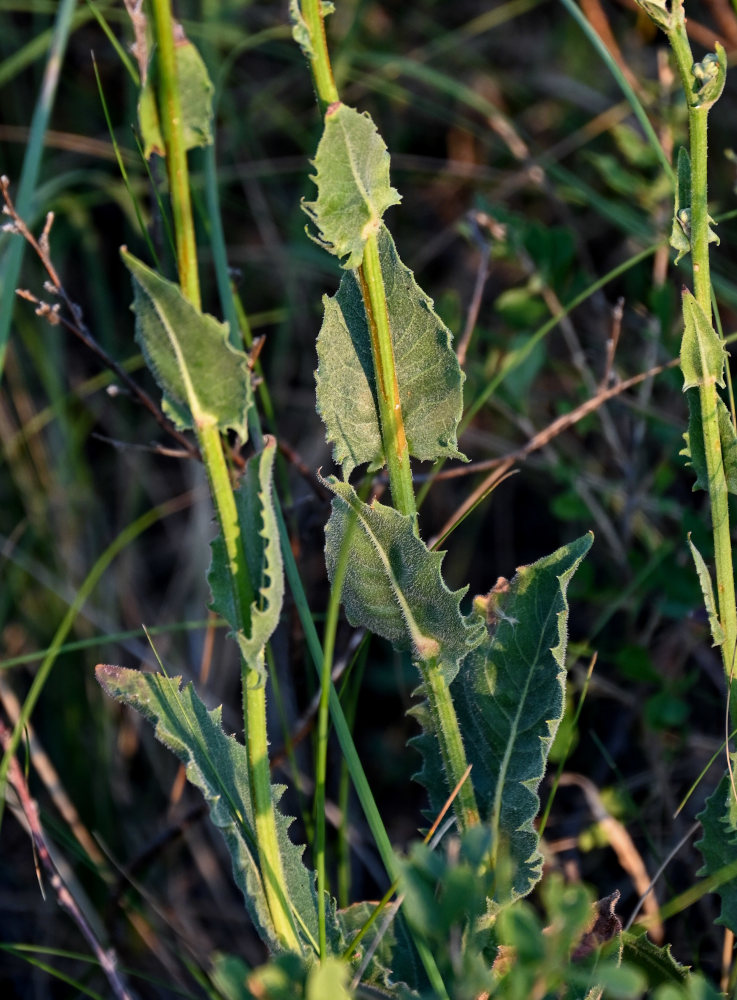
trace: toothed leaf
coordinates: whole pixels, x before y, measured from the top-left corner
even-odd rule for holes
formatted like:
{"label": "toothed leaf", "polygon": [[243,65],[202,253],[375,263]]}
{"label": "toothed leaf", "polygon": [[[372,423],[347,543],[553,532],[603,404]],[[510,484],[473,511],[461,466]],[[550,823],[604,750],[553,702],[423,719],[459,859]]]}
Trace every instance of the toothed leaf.
{"label": "toothed leaf", "polygon": [[163,393],[163,408],[181,429],[215,425],[222,431],[235,430],[243,440],[247,439],[247,413],[251,398],[251,384],[246,355],[230,346],[227,325],[198,310],[185,298],[177,285],[165,279],[123,249],[121,256],[133,279],[136,337],[147,363]]}
{"label": "toothed leaf", "polygon": [[[410,453],[421,460],[434,460],[441,457],[466,459],[457,449],[457,429],[462,413],[462,373],[451,344],[451,334],[434,311],[433,304],[416,283],[413,274],[401,261],[390,233],[382,226],[378,238],[380,263],[385,286],[403,420]],[[328,439],[334,443],[334,460],[343,465],[343,477],[347,479],[356,466],[367,462],[371,471],[384,464],[370,336],[356,272],[345,273],[335,297],[324,297],[325,315],[317,343],[319,366],[316,374],[318,410],[326,426]]]}
{"label": "toothed leaf", "polygon": [[684,289],[683,296],[683,311],[685,327],[681,345],[680,361],[684,379],[684,390],[704,384],[709,381],[714,381],[724,388],[724,366],[726,353],[722,342],[694,296],[689,291]]}
{"label": "toothed leaf", "polygon": [[346,531],[350,530],[350,553],[342,597],[348,619],[354,626],[362,626],[386,638],[401,650],[410,650],[415,659],[426,661],[436,659],[450,682],[457,672],[459,661],[484,638],[483,624],[475,617],[471,624],[460,612],[460,602],[466,590],[450,591],[442,580],[441,569],[444,553],[431,552],[414,533],[414,519],[376,502],[370,506],[362,502],[350,485],[331,477],[323,481],[335,493],[331,516],[326,527],[326,556],[329,578],[333,580]]}
{"label": "toothed leaf", "polygon": [[721,882],[715,890],[721,898],[722,908],[716,922],[737,933],[737,805],[732,777],[737,767],[737,755],[731,754],[732,768],[727,771],[711,796],[707,799],[704,810],[696,817],[702,823],[703,837],[695,843],[704,860],[704,864],[697,874],[701,876],[717,876]]}
{"label": "toothed leaf", "polygon": [[303,208],[316,226],[320,243],[343,262],[342,266],[347,269],[357,268],[362,262],[365,244],[371,234],[377,233],[383,216],[388,207],[402,200],[389,181],[389,153],[369,115],[337,102],[327,109],[323,134],[319,143],[314,163],[317,172],[313,177],[318,189],[317,200],[303,203]]}
{"label": "toothed leaf", "polygon": [[678,252],[674,262],[677,264],[691,249],[690,235],[691,199],[691,170],[689,154],[685,148],[681,147],[678,154],[677,177],[673,220],[670,241],[670,245]]}
{"label": "toothed leaf", "polygon": [[[472,767],[470,777],[483,821],[490,825],[494,842],[514,866],[507,891],[494,901],[497,906],[529,893],[541,876],[542,859],[533,822],[539,811],[538,788],[545,771],[548,754],[564,712],[568,606],[566,598],[567,586],[593,540],[589,533],[530,566],[520,568],[505,593],[496,596],[493,629],[486,642],[467,656],[451,689],[468,762]],[[423,768],[417,777],[429,790],[432,813],[438,813],[448,793],[448,782],[437,781],[443,767],[430,715],[425,705],[417,714],[425,731],[412,742],[423,756]]]}
{"label": "toothed leaf", "polygon": [[[180,690],[181,679],[107,665],[96,667],[97,680],[109,695],[135,709],[155,726],[155,736],[185,764],[188,780],[203,792],[213,822],[223,835],[231,857],[235,880],[244,896],[247,908],[257,930],[271,950],[280,950],[280,943],[271,919],[259,866],[255,835],[254,810],[248,780],[249,769],[246,748],[222,729],[221,708],[208,711],[190,683]],[[293,844],[287,833],[293,820],[276,810],[280,854],[291,904],[305,951],[311,954],[318,936],[316,895],[313,874],[306,869],[302,860],[304,847]],[[281,798],[284,786],[272,786],[274,803]]]}
{"label": "toothed leaf", "polygon": [[[693,490],[708,490],[708,478],[704,445],[700,403],[697,392],[692,389],[687,392],[689,408],[689,429],[684,434],[685,447],[678,453],[687,459],[686,464],[691,466],[696,476]],[[721,398],[717,398],[717,415],[721,446],[722,458],[727,488],[730,493],[737,494],[737,436],[730,412]]]}
{"label": "toothed leaf", "polygon": [[262,651],[278,624],[284,593],[283,565],[272,492],[273,468],[277,445],[273,438],[267,438],[264,449],[250,460],[235,496],[241,535],[243,541],[250,579],[255,596],[249,612],[249,627],[244,631],[238,628],[239,617],[224,538],[220,534],[211,542],[212,558],[208,579],[212,594],[212,609],[229,623],[245,661],[265,679]]}
{"label": "toothed leaf", "polygon": [[710,573],[702,556],[692,541],[689,533],[688,542],[696,568],[709,621],[713,641],[712,646],[720,646],[724,641],[724,633],[719,620]]}

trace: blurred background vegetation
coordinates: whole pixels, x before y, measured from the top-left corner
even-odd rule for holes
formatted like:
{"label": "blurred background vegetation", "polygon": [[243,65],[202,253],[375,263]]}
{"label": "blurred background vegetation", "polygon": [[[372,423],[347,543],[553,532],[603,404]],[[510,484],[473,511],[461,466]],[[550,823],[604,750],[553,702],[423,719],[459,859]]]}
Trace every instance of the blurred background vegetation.
{"label": "blurred background vegetation", "polygon": [[[208,956],[219,948],[258,963],[263,957],[231,879],[226,855],[177,765],[139,718],[106,700],[93,677],[96,662],[155,666],[143,622],[169,672],[194,679],[210,705],[223,703],[227,727],[238,730],[238,669],[224,630],[207,626],[207,569],[213,525],[202,469],[179,455],[141,405],[81,342],[16,301],[0,399],[0,717],[13,724],[46,650],[94,564],[122,531],[154,507],[160,516],[123,547],[78,613],[41,694],[21,757],[57,862],[103,939],[115,947],[141,997],[205,996]],[[392,180],[404,198],[388,220],[402,256],[466,350],[465,400],[471,408],[515,351],[518,362],[469,423],[460,447],[475,463],[508,454],[605,387],[673,360],[679,351],[679,292],[690,271],[673,267],[666,243],[672,210],[669,180],[609,68],[564,5],[553,0],[337,1],[328,36],[343,101],[371,112],[392,154]],[[485,593],[496,581],[592,527],[597,543],[571,586],[570,707],[576,708],[592,655],[599,655],[578,724],[564,726],[556,761],[571,751],[545,834],[550,865],[592,884],[600,897],[619,889],[625,919],[640,895],[628,866],[639,855],[651,877],[686,833],[724,767],[724,681],[708,632],[686,535],[710,552],[706,504],[679,456],[687,415],[679,373],[671,368],[645,380],[539,447],[448,537],[447,583]],[[265,338],[259,356],[271,408],[264,422],[286,447],[279,477],[294,549],[319,627],[327,593],[322,550],[328,504],[314,473],[332,462],[314,406],[315,339],[321,320],[321,295],[338,286],[335,263],[306,237],[299,199],[313,195],[308,166],[321,131],[308,71],[289,33],[287,3],[178,0],[174,11],[206,60],[217,89],[217,176],[229,263],[253,335]],[[122,1],[77,3],[27,224],[37,233],[52,210],[51,255],[61,278],[99,344],[158,399],[133,342],[130,284],[117,253],[121,243],[150,260],[134,207],[137,203],[165,273],[174,277],[166,231],[165,172],[155,157],[148,173],[137,147],[135,87],[101,21],[128,50],[133,33]],[[38,882],[30,840],[8,809],[0,833],[0,976],[4,998],[108,995],[78,930]],[[415,680],[411,665],[374,639],[344,679],[343,694],[359,748],[394,843],[405,847],[422,824],[423,790],[410,779],[420,760],[406,742],[416,731],[406,714]],[[17,191],[60,3],[46,0],[0,0],[0,169]],[[661,37],[627,0],[585,0],[584,12],[642,103],[669,157],[685,140],[685,109]],[[294,608],[289,602],[273,648],[272,742],[292,812],[309,828],[313,747],[306,717],[316,684]],[[386,886],[370,838],[352,799],[336,748],[328,775],[337,857],[332,877],[343,901],[378,897]],[[666,922],[677,958],[719,977],[724,938],[708,895]],[[731,76],[710,121],[712,215],[728,213],[734,204],[737,77]],[[696,58],[719,37],[732,57],[737,51],[737,16],[727,0],[686,1]],[[724,333],[737,331],[737,227],[727,218],[712,256]],[[438,531],[489,472],[434,482],[420,513],[426,538]],[[205,186],[206,154],[192,154],[205,309],[219,315]],[[657,884],[661,903],[693,885],[700,860],[690,835]],[[39,262],[26,250],[18,285],[48,299]],[[0,297],[9,301],[8,254],[20,236],[0,234]],[[580,295],[582,303],[544,336],[532,339],[551,317]],[[649,247],[652,251],[586,296],[592,284]],[[100,91],[128,174],[128,191],[115,158]],[[715,753],[719,756],[676,818],[676,809]],[[343,657],[353,655],[349,629],[339,635]],[[606,833],[601,814],[621,822]]]}

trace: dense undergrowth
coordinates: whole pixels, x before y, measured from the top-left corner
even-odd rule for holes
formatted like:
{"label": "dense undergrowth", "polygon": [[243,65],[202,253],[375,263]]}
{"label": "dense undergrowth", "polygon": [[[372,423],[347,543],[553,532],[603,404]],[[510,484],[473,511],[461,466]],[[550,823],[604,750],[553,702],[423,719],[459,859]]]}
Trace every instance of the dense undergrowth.
{"label": "dense undergrowth", "polygon": [[[686,537],[706,556],[712,551],[707,504],[680,452],[689,415],[676,360],[681,346],[681,285],[692,285],[689,257],[675,265],[669,245],[674,196],[666,166],[687,141],[687,110],[664,36],[629,6],[590,4],[584,10],[604,42],[601,52],[567,6],[535,1],[389,4],[341,0],[327,24],[335,80],[345,104],[369,112],[391,154],[391,181],[403,200],[386,215],[396,247],[450,330],[466,377],[459,448],[472,463],[448,462],[425,494],[431,462],[414,464],[422,538],[441,539],[467,505],[472,509],[442,544],[447,586],[487,594],[497,580],[593,530],[597,541],[570,581],[567,704],[541,793],[546,878],[519,914],[521,939],[562,909],[563,885],[589,884],[594,899],[620,894],[615,909],[625,924],[657,872],[656,894],[644,906],[653,940],[671,943],[674,957],[733,993],[732,933],[717,923],[721,902],[700,878],[697,816],[725,770],[725,682]],[[17,234],[0,235],[0,337],[4,363],[0,429],[4,458],[0,483],[2,718],[12,728],[30,695],[34,708],[18,750],[54,861],[96,937],[112,948],[132,990],[141,997],[228,996],[226,978],[211,979],[212,956],[222,952],[258,967],[268,956],[232,880],[227,852],[196,790],[140,717],[111,703],[93,679],[97,662],[160,669],[192,681],[209,708],[222,704],[225,732],[242,732],[237,648],[207,607],[213,512],[191,437],[175,441],[107,360],[112,357],[157,402],[160,394],[133,340],[130,274],[119,258],[121,244],[173,281],[177,267],[162,159],[141,157],[131,25],[123,4],[7,0],[2,10],[0,166],[19,214],[38,236],[51,209],[50,259],[99,351],[12,294],[17,285],[80,326],[65,302],[50,296],[38,258]],[[315,409],[316,338],[322,322],[321,296],[337,292],[339,264],[307,237],[300,202],[317,196],[309,174],[322,129],[310,78],[283,5],[205,0],[175,8],[215,83],[215,145],[189,154],[203,310],[222,317],[228,275],[236,288],[262,428],[280,443],[273,479],[317,630],[323,635],[329,593],[323,548],[331,498],[332,449]],[[444,910],[426,886],[444,874],[416,842],[428,807],[411,714],[417,675],[411,656],[340,622],[335,647],[336,686],[390,842],[413,857],[409,918]],[[27,834],[6,807],[0,834],[0,977],[13,997],[109,995],[110,985],[33,855]],[[289,588],[266,658],[272,769],[310,868],[316,867],[313,803],[319,690],[303,620]],[[390,882],[352,789],[344,754],[331,736],[327,760],[328,887],[340,906],[381,898]],[[709,196],[721,243],[712,260],[713,284],[725,338],[736,330],[734,78],[709,118]],[[720,37],[729,57],[737,50],[737,14],[725,3],[688,2],[689,29],[696,59]],[[68,28],[52,113],[45,130],[41,100],[55,64],[46,54]],[[428,918],[422,932],[443,960],[443,928]],[[632,111],[643,107],[662,153]],[[388,482],[381,472],[373,486],[389,504]],[[450,790],[429,797],[434,815]],[[220,215],[227,260],[218,258]],[[563,968],[567,951],[544,960]],[[353,909],[358,928],[370,912]],[[508,991],[533,989],[520,978]]]}

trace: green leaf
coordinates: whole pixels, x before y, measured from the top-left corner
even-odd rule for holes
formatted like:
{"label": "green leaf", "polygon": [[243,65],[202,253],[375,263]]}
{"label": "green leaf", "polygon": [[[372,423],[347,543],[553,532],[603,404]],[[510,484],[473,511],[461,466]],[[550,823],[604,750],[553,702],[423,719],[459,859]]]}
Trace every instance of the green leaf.
{"label": "green leaf", "polygon": [[212,594],[212,609],[230,624],[245,661],[266,680],[262,652],[278,624],[284,595],[284,579],[282,558],[272,492],[273,469],[276,452],[276,440],[267,436],[264,449],[250,460],[235,496],[240,528],[251,582],[255,595],[250,614],[250,635],[238,630],[239,617],[229,571],[229,562],[223,537],[219,534],[211,543],[212,557],[208,578]]}
{"label": "green leaf", "polygon": [[305,999],[310,1000],[350,1000],[353,995],[353,991],[349,989],[350,966],[338,958],[327,956],[324,961],[314,964],[307,975]]}
{"label": "green leaf", "polygon": [[431,552],[414,533],[415,520],[375,501],[371,506],[361,502],[351,486],[332,477],[322,481],[335,493],[331,516],[326,527],[326,557],[329,577],[332,581],[346,531],[351,530],[351,551],[342,596],[348,620],[354,626],[366,628],[386,638],[401,650],[410,650],[417,660],[438,660],[449,682],[457,673],[459,661],[484,638],[484,625],[475,619],[472,624],[460,613],[460,602],[466,590],[450,591],[442,579],[441,566],[445,553]]}
{"label": "green leaf", "polygon": [[697,875],[715,877],[721,882],[716,889],[722,904],[721,912],[715,922],[737,932],[737,804],[731,776],[737,765],[737,755],[731,754],[731,768],[722,778],[712,795],[707,799],[704,810],[697,816],[703,827],[703,838],[695,843],[705,861]]}
{"label": "green leaf", "polygon": [[[467,657],[451,690],[471,772],[471,780],[483,821],[490,824],[495,844],[508,855],[513,868],[510,883],[496,899],[498,905],[528,893],[540,878],[543,861],[533,823],[539,809],[538,787],[543,777],[549,752],[564,711],[568,604],[565,596],[569,582],[593,541],[590,533],[530,566],[520,568],[509,586],[498,586],[485,602],[491,621],[489,640]],[[423,755],[423,768],[417,777],[430,792],[431,809],[437,814],[448,794],[430,715],[426,709],[416,713],[426,731],[411,741]]]}
{"label": "green leaf", "polygon": [[715,42],[715,53],[708,53],[701,62],[693,63],[692,72],[694,79],[692,106],[696,108],[710,108],[720,97],[725,86],[727,67],[727,59],[725,49],[720,43]]}
{"label": "green leaf", "polygon": [[670,239],[670,245],[677,251],[676,264],[691,250],[690,233],[691,195],[691,168],[689,154],[685,148],[681,147],[678,154],[677,179],[675,194],[674,214]]}
{"label": "green leaf", "polygon": [[[462,384],[464,378],[451,345],[451,333],[433,310],[433,303],[416,283],[413,274],[401,261],[390,233],[383,225],[378,236],[379,258],[387,296],[388,311],[405,432],[411,456],[430,461],[441,457],[465,459],[457,449],[457,429],[463,410]],[[356,466],[367,462],[372,471],[384,464],[371,343],[361,292],[355,271],[344,275],[335,297],[324,297],[325,316],[317,342],[319,365],[316,375],[318,411],[326,425],[328,439],[334,443],[334,460],[342,465],[346,480]]]}
{"label": "green leaf", "polygon": [[[182,111],[184,140],[186,149],[211,145],[213,141],[212,126],[212,100],[214,89],[203,60],[195,46],[186,39],[177,43],[175,50],[176,70]],[[155,49],[150,62],[145,84],[139,93],[138,118],[146,160],[154,153],[165,156],[165,144],[162,137],[156,95],[156,90],[158,75],[157,54]]]}
{"label": "green leaf", "polygon": [[251,401],[251,383],[246,354],[230,346],[227,325],[199,311],[185,298],[177,285],[163,278],[122,248],[121,257],[133,277],[136,337],[149,367],[163,392],[163,408],[181,429],[215,425],[222,431],[232,429],[247,441],[247,414]]}
{"label": "green leaf", "polygon": [[[181,679],[100,664],[96,669],[97,680],[110,696],[134,708],[155,726],[155,736],[185,764],[188,780],[203,792],[213,822],[223,835],[231,857],[235,881],[243,893],[248,911],[260,936],[273,951],[281,947],[270,916],[256,849],[253,805],[247,777],[249,772],[246,748],[222,730],[221,707],[209,712],[190,683],[180,690]],[[305,868],[302,860],[303,846],[293,845],[287,833],[293,819],[275,810],[281,858],[292,906],[306,951],[312,953],[317,937],[317,904],[313,875]],[[284,790],[283,786],[273,786],[274,803],[278,802]]]}
{"label": "green leaf", "polygon": [[[371,952],[371,958],[361,977],[361,982],[389,992],[398,1000],[416,1000],[417,994],[414,990],[425,984],[422,969],[401,909],[386,923],[389,911],[385,909],[382,914],[369,928],[353,955],[352,961],[359,963],[367,952]],[[378,904],[372,901],[363,901],[336,912],[345,941],[351,943],[373,916]]]}
{"label": "green leaf", "polygon": [[[704,444],[700,402],[696,391],[692,389],[687,392],[689,408],[689,430],[683,434],[685,445],[679,454],[687,459],[686,464],[691,466],[696,476],[693,490],[708,490],[708,477]],[[722,456],[727,488],[730,493],[737,494],[737,436],[730,412],[722,399],[717,397],[717,414]]]}
{"label": "green leaf", "polygon": [[347,269],[357,268],[362,262],[365,244],[369,235],[377,232],[386,209],[402,200],[397,191],[391,187],[389,179],[389,153],[370,116],[336,101],[326,112],[324,129],[313,164],[317,172],[313,177],[318,189],[318,198],[312,202],[303,202],[303,209],[317,226],[319,243],[340,259],[347,258],[341,265]]}
{"label": "green leaf", "polygon": [[683,311],[685,327],[681,345],[680,361],[684,379],[684,390],[714,381],[724,388],[724,366],[726,355],[723,343],[697,301],[690,291],[683,289]]}
{"label": "green leaf", "polygon": [[646,975],[648,987],[652,989],[667,983],[679,985],[684,984],[688,977],[688,968],[677,962],[671,953],[671,945],[659,947],[648,938],[646,932],[644,930],[633,932],[622,932],[623,959],[627,964],[637,966]]}
{"label": "green leaf", "polygon": [[651,19],[656,25],[666,32],[671,31],[673,20],[673,16],[670,9],[667,0],[636,0],[638,5]]}
{"label": "green leaf", "polygon": [[688,542],[697,571],[711,630],[713,642],[711,646],[720,646],[724,641],[724,633],[719,618],[714,596],[712,581],[709,571],[703,558],[691,539],[691,534],[689,533]]}

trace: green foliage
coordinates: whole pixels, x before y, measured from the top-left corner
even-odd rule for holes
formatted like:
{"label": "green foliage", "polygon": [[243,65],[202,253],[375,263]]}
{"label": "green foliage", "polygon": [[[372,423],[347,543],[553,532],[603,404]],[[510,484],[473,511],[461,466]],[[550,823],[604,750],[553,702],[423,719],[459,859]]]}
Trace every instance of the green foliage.
{"label": "green foliage", "polygon": [[[462,374],[451,345],[451,334],[434,311],[433,304],[416,283],[412,272],[402,264],[389,231],[381,226],[378,239],[380,263],[386,291],[387,304],[405,432],[411,455],[423,460],[464,457],[457,450],[456,430],[462,413]],[[371,339],[357,273],[350,270],[342,279],[336,296],[324,298],[325,315],[317,343],[319,366],[316,374],[318,410],[326,426],[328,440],[334,442],[334,460],[342,465],[346,480],[357,465],[369,462],[369,472],[385,464],[377,403],[377,388],[372,362]]]}
{"label": "green foliage", "polygon": [[716,382],[719,386],[724,387],[724,367],[726,356],[724,345],[701,307],[691,292],[684,288],[683,295],[683,308],[685,328],[681,345],[681,365],[684,379],[683,390],[703,385],[708,381]]}
{"label": "green foliage", "polygon": [[273,498],[273,469],[276,452],[275,439],[267,439],[264,449],[250,460],[235,496],[241,536],[243,540],[249,575],[255,594],[250,613],[250,627],[248,636],[238,626],[240,617],[232,584],[225,542],[221,534],[211,542],[212,560],[208,575],[213,600],[211,608],[230,624],[245,662],[265,680],[263,650],[278,624],[284,593],[284,572]]}
{"label": "green foliage", "polygon": [[[110,696],[134,708],[154,725],[157,738],[186,765],[188,780],[202,792],[208,805],[212,821],[224,837],[232,860],[234,877],[243,894],[250,915],[262,939],[274,950],[279,950],[279,940],[272,923],[266,898],[263,873],[259,867],[255,831],[255,819],[246,748],[222,730],[221,708],[208,711],[190,683],[180,690],[181,678],[173,678],[102,664],[96,671],[99,682]],[[302,861],[303,847],[294,845],[287,834],[292,821],[277,811],[280,854],[289,887],[289,902],[297,921],[303,948],[308,952],[313,951],[317,935],[317,906],[313,879]],[[284,786],[274,786],[272,793],[275,805],[283,794]]]}
{"label": "green foliage", "polygon": [[[212,100],[214,89],[204,62],[196,46],[184,39],[175,48],[176,69],[183,114],[183,129],[186,149],[208,146],[213,143],[212,124]],[[162,136],[156,97],[156,88],[158,77],[158,61],[155,49],[150,62],[145,83],[140,92],[138,108],[138,119],[144,150],[144,156],[148,159],[154,154],[166,156],[165,145]]]}
{"label": "green foliage", "polygon": [[731,764],[712,794],[707,800],[704,809],[698,817],[702,825],[703,837],[696,843],[705,863],[698,874],[714,878],[715,888],[721,899],[722,906],[717,922],[737,933],[737,797],[735,793],[733,774],[737,762],[734,755],[730,754]]}
{"label": "green foliage", "polygon": [[163,408],[181,429],[215,426],[222,431],[233,430],[247,441],[247,413],[251,403],[251,387],[246,355],[232,347],[228,338],[228,327],[211,316],[202,313],[186,300],[179,287],[163,278],[123,249],[121,255],[133,278],[136,337],[149,367],[163,392]]}
{"label": "green foliage", "polygon": [[702,556],[692,541],[689,533],[688,543],[696,568],[713,639],[712,646],[720,646],[724,640],[724,633],[718,618],[718,610],[716,605],[711,577],[707,566]]}
{"label": "green foliage", "polygon": [[335,495],[331,517],[326,528],[326,558],[329,577],[332,581],[345,533],[350,531],[351,556],[344,584],[342,597],[350,624],[367,628],[386,638],[401,650],[409,650],[419,661],[437,661],[450,681],[456,675],[461,659],[485,638],[483,624],[477,619],[468,620],[460,612],[460,602],[466,590],[451,592],[442,580],[441,569],[444,553],[430,552],[414,531],[414,519],[376,502],[370,505],[362,503],[350,485],[331,477],[325,481]]}
{"label": "green foliage", "polygon": [[[507,588],[487,599],[487,612],[491,621],[489,639],[465,659],[452,691],[469,763],[473,764],[471,779],[483,820],[491,830],[494,854],[502,850],[509,858],[512,868],[509,884],[497,884],[495,899],[498,905],[528,894],[541,876],[542,860],[533,823],[540,806],[537,790],[545,770],[548,753],[564,711],[565,685],[565,660],[568,608],[565,592],[575,571],[591,545],[593,536],[587,535],[530,566],[520,568]],[[418,777],[428,789],[433,810],[441,808],[443,796],[440,764],[430,714],[424,708],[414,711],[426,731],[413,742],[423,755],[423,767]]]}
{"label": "green foliage", "polygon": [[[701,413],[701,409],[696,391],[692,389],[687,391],[689,410],[689,420],[688,431],[683,434],[685,445],[679,454],[686,459],[686,464],[691,466],[696,476],[693,490],[708,490],[708,479]],[[727,491],[737,495],[737,436],[730,412],[722,399],[717,397],[717,419]]]}
{"label": "green foliage", "polygon": [[318,189],[317,200],[303,203],[303,208],[318,229],[318,243],[340,259],[344,268],[353,269],[361,265],[365,245],[369,235],[377,234],[386,209],[402,200],[397,191],[391,187],[389,179],[389,153],[369,115],[341,103],[328,109],[325,118],[324,129],[314,161],[316,173],[312,178]]}

